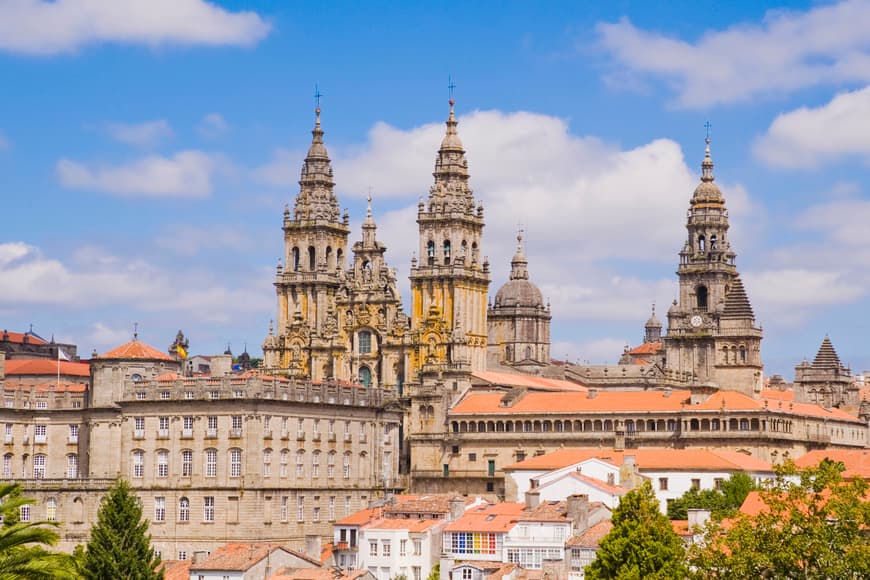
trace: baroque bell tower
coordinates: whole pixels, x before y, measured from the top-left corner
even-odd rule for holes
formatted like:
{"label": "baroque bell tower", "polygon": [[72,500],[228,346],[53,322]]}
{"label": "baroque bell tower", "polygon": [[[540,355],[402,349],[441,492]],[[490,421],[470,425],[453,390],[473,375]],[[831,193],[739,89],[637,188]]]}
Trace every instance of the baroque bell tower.
{"label": "baroque bell tower", "polygon": [[283,221],[284,241],[283,265],[279,263],[275,283],[277,295],[277,320],[263,344],[265,367],[296,377],[323,380],[338,375],[337,365],[344,353],[344,345],[336,342],[330,335],[335,295],[344,274],[349,226],[348,214],[341,216],[338,201],[334,193],[333,169],[323,139],[318,102],[311,144],[302,167],[298,193],[291,218],[289,208],[285,208]]}
{"label": "baroque bell tower", "polygon": [[488,287],[490,282],[488,263],[481,255],[481,245],[484,223],[483,206],[475,201],[469,182],[468,166],[463,145],[458,134],[452,97],[446,131],[436,158],[433,185],[430,190],[427,204],[421,199],[418,206],[419,244],[419,260],[413,258],[410,273],[412,296],[411,328],[416,338],[410,364],[413,377],[427,364],[444,364],[473,371],[485,369],[487,336],[486,316]]}
{"label": "baroque bell tower", "polygon": [[713,164],[710,153],[710,140],[708,134],[702,169],[701,182],[696,188],[690,203],[686,227],[688,236],[681,252],[678,270],[679,284],[679,297],[668,311],[668,331],[664,339],[667,367],[687,378],[692,384],[713,385],[721,389],[736,390],[751,395],[759,394],[762,384],[762,366],[760,350],[762,331],[756,326],[753,311],[735,263],[736,254],[731,248],[728,236],[729,220],[724,198],[718,186],[714,183]]}

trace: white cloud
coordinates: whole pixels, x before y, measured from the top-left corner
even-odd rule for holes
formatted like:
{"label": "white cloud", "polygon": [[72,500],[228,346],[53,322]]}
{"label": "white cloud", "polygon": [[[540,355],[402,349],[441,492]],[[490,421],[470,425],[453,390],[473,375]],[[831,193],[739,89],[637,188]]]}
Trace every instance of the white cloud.
{"label": "white cloud", "polygon": [[754,147],[755,155],[770,165],[791,168],[815,167],[825,162],[852,155],[870,159],[870,86],[859,90],[839,94],[826,104],[816,108],[805,107],[779,115],[770,126],[765,134],[757,140]]}
{"label": "white cloud", "polygon": [[[83,343],[95,348],[100,352],[107,350],[131,340],[131,328],[113,328],[103,322],[97,322],[92,325],[91,330],[84,339]],[[84,357],[89,355],[89,353],[83,352],[79,352],[80,356]]]}
{"label": "white cloud", "polygon": [[273,153],[271,160],[251,170],[251,178],[258,183],[281,188],[291,186],[299,180],[302,161],[306,154],[301,151],[293,151],[283,148],[276,148]]}
{"label": "white cloud", "polygon": [[97,191],[119,196],[180,197],[207,197],[212,191],[212,175],[217,167],[216,158],[200,151],[189,150],[176,153],[173,157],[150,156],[119,166],[90,166],[67,159],[61,159],[57,164],[56,169],[60,181],[64,187]]}
{"label": "white cloud", "polygon": [[627,18],[614,23],[599,23],[597,27],[601,44],[614,60],[617,78],[626,73],[665,79],[676,92],[678,105],[688,107],[704,107],[722,103],[745,102],[760,95],[783,94],[809,87],[847,82],[870,82],[870,39],[865,26],[870,19],[870,3],[866,0],[847,0],[818,6],[804,12],[777,10],[768,11],[760,24],[738,24],[723,30],[707,30],[693,43],[637,28]]}
{"label": "white cloud", "polygon": [[103,43],[140,44],[155,47],[166,45],[251,46],[263,39],[269,33],[271,25],[253,11],[231,12],[204,0],[128,0],[121,2],[114,0],[5,0],[0,3],[0,49],[10,52],[37,55],[50,55],[74,51],[90,44]]}
{"label": "white cloud", "polygon": [[798,268],[791,269],[773,269],[755,272],[746,272],[742,275],[755,310],[756,316],[759,320],[774,320],[778,326],[795,326],[813,314],[817,314],[820,307],[851,303],[866,294],[866,281],[852,276],[844,271]]}
{"label": "white cloud", "polygon": [[213,112],[204,116],[199,125],[197,130],[201,136],[209,139],[213,139],[218,137],[227,131],[230,127],[222,115]]}
{"label": "white cloud", "polygon": [[165,120],[156,120],[136,124],[120,123],[111,123],[107,124],[106,129],[110,136],[117,141],[122,143],[139,147],[151,147],[157,144],[161,141],[172,137],[174,133],[169,123]]}

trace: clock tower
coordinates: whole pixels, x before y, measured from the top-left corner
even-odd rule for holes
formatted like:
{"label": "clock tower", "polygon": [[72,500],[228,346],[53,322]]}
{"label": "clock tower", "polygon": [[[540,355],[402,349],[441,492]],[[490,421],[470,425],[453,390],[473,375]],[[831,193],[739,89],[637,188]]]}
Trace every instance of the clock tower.
{"label": "clock tower", "polygon": [[668,330],[664,339],[667,367],[684,377],[692,384],[714,386],[721,389],[735,390],[754,395],[761,391],[762,367],[760,352],[762,332],[756,325],[752,308],[735,264],[736,255],[730,246],[728,213],[720,188],[714,183],[713,164],[710,154],[710,140],[708,135],[700,183],[694,191],[687,217],[687,239],[679,255],[679,297],[668,310]]}

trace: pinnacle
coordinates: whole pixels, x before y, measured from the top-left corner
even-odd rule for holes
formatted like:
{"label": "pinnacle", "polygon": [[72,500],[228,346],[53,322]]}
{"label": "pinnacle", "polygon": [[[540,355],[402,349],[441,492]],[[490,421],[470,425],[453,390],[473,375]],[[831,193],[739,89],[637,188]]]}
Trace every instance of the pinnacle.
{"label": "pinnacle", "polygon": [[725,300],[724,309],[720,318],[727,319],[754,319],[754,313],[742,282],[740,276],[735,276],[732,282],[731,288]]}
{"label": "pinnacle", "polygon": [[825,337],[815,358],[812,364],[812,367],[817,368],[833,368],[835,369],[844,368],[828,336]]}

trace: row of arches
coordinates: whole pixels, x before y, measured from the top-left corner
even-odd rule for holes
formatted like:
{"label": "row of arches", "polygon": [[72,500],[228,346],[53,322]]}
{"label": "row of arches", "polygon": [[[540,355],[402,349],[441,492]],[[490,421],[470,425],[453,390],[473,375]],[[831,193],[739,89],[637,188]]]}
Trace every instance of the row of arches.
{"label": "row of arches", "polygon": [[673,419],[646,419],[617,421],[610,419],[560,420],[470,421],[451,421],[451,429],[452,433],[503,433],[594,432],[609,433],[618,429],[620,423],[627,434],[642,432],[711,431],[768,431],[792,433],[792,420],[776,419],[740,418],[721,419],[717,418],[694,418],[681,421]]}
{"label": "row of arches", "polygon": [[[314,272],[317,270],[317,250],[315,246],[308,246],[306,254],[306,259],[303,260],[303,256],[299,247],[294,246],[291,251],[290,260],[290,269],[295,272],[301,271]],[[333,258],[333,248],[330,246],[326,246],[324,254],[321,258],[321,262],[325,263],[327,270],[332,271],[343,266],[343,261],[344,257],[342,249],[336,250]]]}
{"label": "row of arches", "polygon": [[[450,265],[453,251],[451,239],[444,240],[441,248],[442,250],[440,257],[441,261],[444,265]],[[436,242],[430,239],[427,243],[426,252],[427,260],[427,264],[431,266],[436,264]],[[466,240],[462,240],[459,250],[459,257],[464,259],[468,251],[468,244]],[[478,246],[476,242],[472,242],[471,247],[472,258],[476,257]]]}

